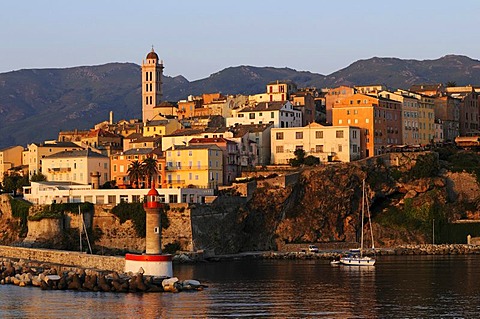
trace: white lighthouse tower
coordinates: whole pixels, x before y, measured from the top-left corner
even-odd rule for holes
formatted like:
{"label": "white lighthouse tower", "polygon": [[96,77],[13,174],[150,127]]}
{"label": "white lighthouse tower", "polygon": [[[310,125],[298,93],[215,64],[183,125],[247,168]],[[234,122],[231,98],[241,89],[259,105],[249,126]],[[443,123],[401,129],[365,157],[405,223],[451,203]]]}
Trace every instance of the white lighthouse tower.
{"label": "white lighthouse tower", "polygon": [[144,275],[148,275],[158,277],[173,277],[172,260],[172,255],[166,254],[162,254],[161,245],[161,209],[163,208],[163,204],[159,202],[159,194],[153,186],[149,191],[144,206],[146,213],[146,253],[141,255],[135,254],[126,254],[125,272],[138,272],[141,266],[144,271]]}

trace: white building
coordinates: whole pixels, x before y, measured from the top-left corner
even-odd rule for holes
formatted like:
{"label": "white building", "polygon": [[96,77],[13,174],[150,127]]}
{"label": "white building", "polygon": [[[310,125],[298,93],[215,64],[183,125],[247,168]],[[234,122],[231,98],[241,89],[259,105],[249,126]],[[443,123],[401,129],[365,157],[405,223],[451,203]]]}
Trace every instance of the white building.
{"label": "white building", "polygon": [[348,162],[360,159],[361,150],[360,149],[360,128],[351,126],[324,126],[316,123],[312,123],[304,127],[286,128],[273,128],[271,131],[271,160],[272,164],[288,164],[289,159],[295,158],[294,152],[298,149],[303,149],[307,156],[311,155],[319,158],[321,162],[336,161]]}
{"label": "white building", "polygon": [[[53,203],[72,203],[89,202],[95,204],[109,204],[114,206],[122,202],[143,202],[144,197],[148,193],[148,189],[93,189],[91,185],[74,184],[67,182],[31,182],[31,186],[24,187],[24,199],[38,205],[49,205]],[[213,189],[185,188],[159,188],[159,201],[165,203],[204,203],[206,198],[214,195]]]}
{"label": "white building", "polygon": [[226,126],[233,126],[236,124],[240,125],[261,124],[273,123],[274,128],[299,127],[302,125],[302,112],[294,108],[290,101],[275,101],[273,102],[261,102],[252,107],[246,107],[238,111],[232,112],[233,117],[226,118]]}
{"label": "white building", "polygon": [[88,149],[83,150],[65,151],[48,156],[43,159],[42,168],[42,174],[45,175],[48,181],[64,181],[82,184],[93,184],[97,187],[110,180],[110,162],[109,157],[92,151]]}

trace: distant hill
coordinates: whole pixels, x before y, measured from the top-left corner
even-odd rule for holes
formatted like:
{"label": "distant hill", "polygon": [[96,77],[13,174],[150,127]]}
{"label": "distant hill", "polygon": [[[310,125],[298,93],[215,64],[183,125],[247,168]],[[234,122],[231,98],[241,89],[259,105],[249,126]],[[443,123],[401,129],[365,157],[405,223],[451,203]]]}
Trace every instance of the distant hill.
{"label": "distant hill", "polygon": [[[60,130],[81,129],[91,128],[93,124],[109,119],[109,111],[114,111],[115,120],[141,117],[141,109],[140,66],[132,63],[110,63],[104,65],[79,67],[60,69],[27,69],[0,74],[0,148],[12,145],[21,145],[56,138]],[[172,77],[164,76],[164,100],[175,101],[186,99],[188,95],[198,95],[204,93],[220,92],[224,94],[251,94],[264,92],[267,83],[276,80],[292,80],[300,87],[313,86],[319,88],[346,85],[384,84],[392,88],[407,88],[416,83],[445,83],[449,81],[456,81],[457,85],[480,84],[480,61],[463,56],[449,55],[439,59],[422,61],[375,57],[370,59],[357,61],[345,68],[327,76],[310,72],[284,68],[242,66],[230,67],[213,74],[207,78],[190,82],[182,76]]]}

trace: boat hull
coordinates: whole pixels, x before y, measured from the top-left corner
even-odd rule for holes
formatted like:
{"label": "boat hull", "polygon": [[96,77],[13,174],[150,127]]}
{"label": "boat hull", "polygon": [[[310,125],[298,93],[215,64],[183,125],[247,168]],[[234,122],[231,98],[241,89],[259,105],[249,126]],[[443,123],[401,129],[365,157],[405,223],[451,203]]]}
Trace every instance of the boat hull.
{"label": "boat hull", "polygon": [[340,259],[340,263],[343,265],[352,266],[374,266],[376,261],[374,258],[366,257],[344,257]]}

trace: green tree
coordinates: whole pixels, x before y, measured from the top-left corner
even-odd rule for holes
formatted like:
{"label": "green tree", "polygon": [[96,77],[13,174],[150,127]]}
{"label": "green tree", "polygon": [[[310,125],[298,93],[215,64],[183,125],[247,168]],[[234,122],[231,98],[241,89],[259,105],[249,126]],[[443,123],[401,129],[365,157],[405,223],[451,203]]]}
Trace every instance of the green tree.
{"label": "green tree", "polygon": [[13,196],[16,196],[17,191],[19,187],[17,186],[22,185],[20,181],[22,177],[17,173],[9,173],[11,174],[4,173],[3,185],[3,189],[7,192],[9,193],[13,193]]}
{"label": "green tree", "polygon": [[304,164],[305,155],[305,151],[302,149],[298,149],[294,151],[295,158],[289,160],[289,164],[294,167],[300,166],[300,165]]}
{"label": "green tree", "polygon": [[143,164],[137,160],[133,161],[132,161],[127,171],[129,178],[131,182],[134,182],[135,187],[133,188],[139,188],[139,181],[144,175]]}
{"label": "green tree", "polygon": [[304,164],[308,166],[312,166],[317,165],[320,163],[320,159],[317,157],[310,155],[304,159]]}
{"label": "green tree", "polygon": [[35,175],[34,173],[30,179],[30,182],[37,182],[46,181],[46,176],[41,173],[35,173]]}
{"label": "green tree", "polygon": [[148,183],[148,187],[155,187],[155,183],[151,183],[154,182],[155,178],[158,174],[158,163],[157,159],[153,158],[153,156],[149,156],[142,161],[143,169],[143,174],[147,177]]}

